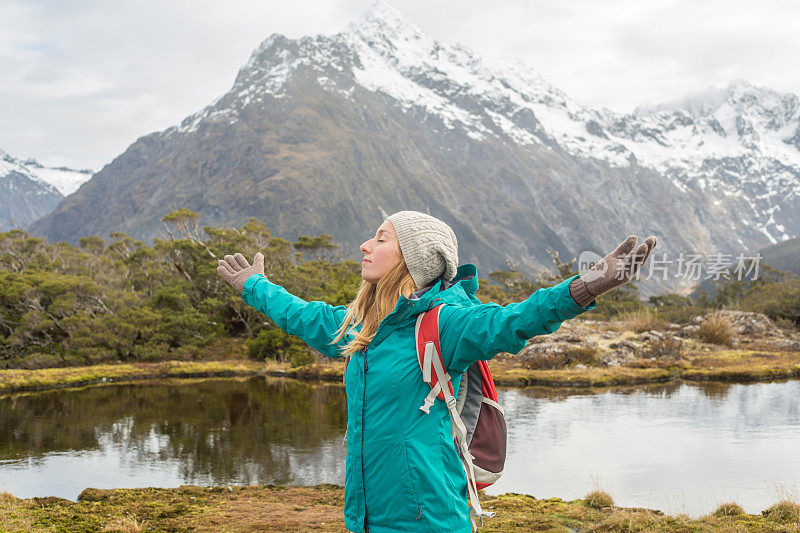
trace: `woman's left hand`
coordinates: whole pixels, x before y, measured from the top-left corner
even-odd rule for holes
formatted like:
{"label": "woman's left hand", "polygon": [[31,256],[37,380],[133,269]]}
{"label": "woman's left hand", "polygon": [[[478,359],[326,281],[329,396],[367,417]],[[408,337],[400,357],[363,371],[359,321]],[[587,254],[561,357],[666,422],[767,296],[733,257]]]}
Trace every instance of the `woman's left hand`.
{"label": "woman's left hand", "polygon": [[638,236],[630,235],[617,248],[579,277],[574,279],[570,284],[570,293],[578,305],[585,307],[603,293],[628,282],[638,271],[645,262],[658,242],[655,236],[650,236],[641,244],[637,248]]}

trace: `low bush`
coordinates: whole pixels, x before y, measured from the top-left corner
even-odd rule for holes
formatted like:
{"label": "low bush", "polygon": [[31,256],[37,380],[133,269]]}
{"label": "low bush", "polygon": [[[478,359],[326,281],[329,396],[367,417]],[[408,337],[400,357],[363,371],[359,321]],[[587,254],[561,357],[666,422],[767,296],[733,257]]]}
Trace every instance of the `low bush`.
{"label": "low bush", "polygon": [[743,310],[763,313],[774,320],[784,319],[800,326],[800,279],[792,279],[784,281],[752,287],[744,296],[740,305]]}
{"label": "low bush", "polygon": [[274,359],[282,362],[291,361],[294,366],[303,366],[300,364],[294,364],[307,360],[309,355],[313,362],[313,357],[304,343],[299,338],[287,334],[277,327],[261,329],[256,336],[246,341],[248,357],[252,359],[259,360]]}

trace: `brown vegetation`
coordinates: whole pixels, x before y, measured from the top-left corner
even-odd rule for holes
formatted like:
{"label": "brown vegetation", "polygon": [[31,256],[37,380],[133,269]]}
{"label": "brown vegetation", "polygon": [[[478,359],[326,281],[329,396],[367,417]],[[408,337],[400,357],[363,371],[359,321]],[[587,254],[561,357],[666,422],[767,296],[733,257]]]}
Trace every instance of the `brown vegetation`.
{"label": "brown vegetation", "polygon": [[[67,531],[79,533],[94,531],[263,531],[320,531],[343,532],[343,490],[340,486],[325,484],[314,487],[286,486],[237,486],[205,488],[190,486],[168,489],[157,488],[104,490],[87,488],[75,502],[58,498],[17,499],[12,497],[0,500],[0,531]],[[528,495],[506,494],[496,497],[482,496],[483,508],[497,513],[495,517],[485,520],[478,532],[524,532],[537,530],[558,531],[782,531],[800,531],[797,521],[797,505],[789,501],[778,502],[759,516],[733,512],[736,504],[725,504],[726,512],[716,512],[694,519],[682,514],[671,516],[652,509],[618,507],[607,493],[596,491],[583,500],[565,501],[558,498],[538,499]]]}
{"label": "brown vegetation", "polygon": [[666,325],[665,321],[660,318],[658,314],[654,309],[643,308],[633,311],[629,311],[622,314],[617,318],[616,322],[620,325],[623,330],[628,330],[640,333],[645,331],[662,329]]}
{"label": "brown vegetation", "polygon": [[718,345],[731,346],[734,338],[734,332],[729,319],[724,315],[718,312],[715,312],[708,316],[700,325],[697,333],[699,338],[707,342]]}

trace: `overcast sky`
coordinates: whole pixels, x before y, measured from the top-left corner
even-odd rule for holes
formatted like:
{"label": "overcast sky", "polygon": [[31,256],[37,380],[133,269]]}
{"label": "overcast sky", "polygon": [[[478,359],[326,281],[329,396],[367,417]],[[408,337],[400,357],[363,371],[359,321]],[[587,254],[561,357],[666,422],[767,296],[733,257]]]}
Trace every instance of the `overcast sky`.
{"label": "overcast sky", "polygon": [[[0,148],[17,157],[34,157],[47,164],[99,170],[139,137],[176,124],[226,92],[254,47],[273,32],[292,37],[319,33],[334,34],[369,9],[374,0],[157,0],[0,0]],[[517,56],[581,104],[626,112],[640,104],[666,101],[741,79],[782,92],[800,93],[800,7],[792,1],[691,0],[547,1],[529,0],[395,0],[391,3],[433,38],[449,43],[460,42],[485,57]]]}

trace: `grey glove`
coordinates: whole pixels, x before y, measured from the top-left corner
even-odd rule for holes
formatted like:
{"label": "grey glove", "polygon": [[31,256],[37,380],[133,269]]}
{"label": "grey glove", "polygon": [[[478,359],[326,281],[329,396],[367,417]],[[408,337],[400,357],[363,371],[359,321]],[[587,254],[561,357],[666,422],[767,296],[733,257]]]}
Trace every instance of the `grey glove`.
{"label": "grey glove", "polygon": [[636,249],[638,238],[634,235],[629,235],[616,249],[594,265],[585,273],[571,282],[569,287],[570,293],[577,304],[584,308],[593,300],[603,293],[628,282],[644,263],[657,243],[656,236],[650,236]]}
{"label": "grey glove", "polygon": [[223,278],[241,293],[245,282],[248,278],[254,274],[259,274],[264,275],[264,256],[259,252],[255,254],[252,267],[241,253],[235,253],[233,256],[229,255],[224,256],[224,260],[219,260],[219,265],[217,271]]}

